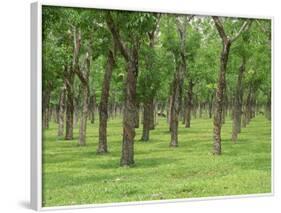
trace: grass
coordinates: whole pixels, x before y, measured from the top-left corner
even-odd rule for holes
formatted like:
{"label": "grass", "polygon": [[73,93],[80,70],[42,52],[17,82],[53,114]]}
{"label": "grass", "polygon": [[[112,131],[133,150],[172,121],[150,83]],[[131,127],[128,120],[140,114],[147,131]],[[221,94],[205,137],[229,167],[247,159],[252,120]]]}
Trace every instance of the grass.
{"label": "grass", "polygon": [[258,116],[245,128],[239,136],[237,144],[231,143],[231,120],[227,119],[222,130],[222,148],[223,154],[219,156],[212,156],[212,119],[193,119],[191,129],[184,128],[180,123],[179,134],[179,148],[169,148],[170,136],[165,118],[161,118],[155,130],[151,131],[149,142],[140,142],[142,128],[136,129],[135,146],[135,166],[130,168],[123,168],[119,166],[121,147],[122,133],[121,118],[108,121],[108,139],[109,153],[104,155],[96,155],[98,136],[98,123],[88,124],[87,135],[87,147],[77,147],[78,128],[74,128],[74,141],[65,141],[61,138],[57,138],[57,125],[52,122],[49,129],[44,131],[43,148],[43,206],[54,206],[101,203],[168,199],[247,194],[266,193],[271,192],[271,123],[262,116]]}

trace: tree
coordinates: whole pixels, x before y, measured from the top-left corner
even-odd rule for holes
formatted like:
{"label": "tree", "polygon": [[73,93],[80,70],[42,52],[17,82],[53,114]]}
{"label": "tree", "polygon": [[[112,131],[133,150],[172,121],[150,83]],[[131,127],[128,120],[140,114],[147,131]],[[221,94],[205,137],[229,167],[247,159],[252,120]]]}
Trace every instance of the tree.
{"label": "tree", "polygon": [[102,91],[99,107],[99,143],[97,151],[99,153],[105,153],[108,151],[107,148],[107,129],[108,109],[108,101],[109,95],[110,85],[112,74],[114,64],[115,64],[113,52],[112,50],[109,50],[108,53],[106,65],[103,82]]}
{"label": "tree", "polygon": [[127,45],[120,35],[119,29],[114,21],[111,13],[107,13],[106,18],[107,25],[112,35],[113,39],[115,45],[119,50],[126,62],[126,70],[127,70],[125,82],[125,100],[124,104],[123,127],[123,131],[122,154],[120,164],[122,166],[129,166],[134,164],[134,148],[135,126],[135,118],[137,110],[136,89],[138,73],[139,54],[139,50],[141,41],[141,35],[145,33],[150,30],[150,24],[153,19],[150,15],[145,13],[143,14],[135,13],[137,14],[123,14],[123,16],[115,16],[118,20],[125,22],[126,29],[122,30],[123,36],[128,44]]}
{"label": "tree", "polygon": [[154,100],[160,83],[161,77],[159,66],[159,61],[157,61],[157,55],[155,47],[156,40],[158,35],[157,35],[159,27],[160,16],[159,14],[155,14],[156,21],[152,30],[147,33],[148,39],[148,45],[143,45],[142,47],[141,55],[143,59],[144,63],[143,68],[140,73],[139,79],[139,83],[140,87],[138,88],[141,93],[140,98],[143,103],[143,128],[141,140],[144,141],[149,141],[149,134],[150,130],[154,128],[155,123],[154,122]]}
{"label": "tree", "polygon": [[179,39],[179,51],[177,55],[175,56],[176,64],[176,70],[174,75],[174,79],[172,85],[171,107],[170,114],[170,125],[171,137],[170,146],[173,147],[177,147],[178,145],[178,129],[179,117],[180,109],[182,98],[182,93],[184,77],[187,67],[186,63],[187,59],[186,52],[186,41],[187,25],[188,21],[193,17],[188,17],[184,16],[182,17],[176,17],[175,20],[177,28]]}
{"label": "tree", "polygon": [[231,38],[226,34],[224,27],[222,23],[219,18],[219,17],[214,16],[213,19],[218,32],[220,37],[222,41],[222,47],[220,59],[220,69],[218,75],[216,94],[215,99],[214,124],[214,135],[213,152],[216,156],[221,154],[221,137],[222,115],[223,105],[225,86],[226,88],[226,82],[225,77],[227,68],[227,64],[231,45],[235,40],[237,40],[240,35],[243,31],[247,30],[249,23],[248,21],[245,21],[235,36]]}

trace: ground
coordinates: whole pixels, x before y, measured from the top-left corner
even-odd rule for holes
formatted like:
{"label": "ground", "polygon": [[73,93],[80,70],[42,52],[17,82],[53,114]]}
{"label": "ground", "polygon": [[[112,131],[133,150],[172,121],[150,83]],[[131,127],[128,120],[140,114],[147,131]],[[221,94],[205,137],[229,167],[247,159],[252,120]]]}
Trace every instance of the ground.
{"label": "ground", "polygon": [[109,153],[104,155],[96,155],[98,139],[98,121],[94,124],[88,124],[87,131],[87,147],[81,147],[77,146],[78,134],[78,127],[74,132],[74,141],[65,141],[57,136],[57,124],[51,122],[50,129],[44,130],[43,149],[43,206],[54,206],[116,202],[153,200],[215,196],[249,194],[266,193],[271,192],[271,123],[262,116],[256,116],[240,135],[237,144],[231,143],[231,120],[227,119],[222,129],[222,156],[212,156],[212,120],[206,118],[192,119],[191,128],[187,130],[181,123],[179,129],[179,148],[169,148],[170,136],[167,123],[165,118],[161,118],[155,130],[151,131],[149,142],[140,142],[142,128],[137,129],[135,140],[135,166],[130,168],[123,168],[119,166],[121,150],[122,130],[122,118],[109,119],[108,128],[108,139]]}

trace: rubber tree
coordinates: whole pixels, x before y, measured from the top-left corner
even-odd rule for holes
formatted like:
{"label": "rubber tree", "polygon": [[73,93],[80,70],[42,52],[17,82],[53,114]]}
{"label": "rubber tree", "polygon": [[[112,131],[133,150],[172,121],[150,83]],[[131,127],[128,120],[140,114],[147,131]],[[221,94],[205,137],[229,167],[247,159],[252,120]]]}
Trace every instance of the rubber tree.
{"label": "rubber tree", "polygon": [[249,21],[244,21],[241,27],[237,33],[232,37],[230,37],[226,33],[225,29],[219,17],[215,16],[213,16],[214,23],[222,42],[222,47],[220,55],[220,68],[218,74],[216,93],[214,107],[213,131],[214,142],[213,143],[213,154],[218,155],[222,154],[221,153],[221,136],[222,118],[222,114],[224,103],[223,104],[224,97],[224,93],[226,85],[226,80],[225,80],[229,55],[231,45],[236,41],[243,31],[247,30],[247,29],[249,25]]}
{"label": "rubber tree", "polygon": [[158,20],[154,24],[154,26],[151,31],[147,32],[148,41],[146,45],[144,44],[142,49],[141,56],[143,63],[143,68],[140,76],[139,77],[139,88],[140,98],[143,103],[143,128],[141,140],[144,141],[149,141],[149,136],[150,130],[154,129],[155,124],[154,117],[154,101],[156,97],[157,91],[159,89],[161,78],[161,72],[159,68],[159,63],[156,51],[155,46],[157,39],[159,28],[160,15],[156,13],[155,18]]}
{"label": "rubber tree", "polygon": [[102,87],[102,92],[99,107],[99,141],[98,146],[97,153],[107,153],[108,149],[107,148],[107,129],[108,109],[108,103],[110,87],[113,69],[115,62],[113,51],[110,49],[108,52],[107,60],[104,75]]}
{"label": "rubber tree", "polygon": [[112,35],[113,39],[115,45],[118,49],[126,62],[126,67],[125,88],[125,95],[123,117],[123,133],[122,150],[120,162],[120,166],[130,166],[134,164],[134,149],[135,127],[135,118],[137,110],[136,90],[138,74],[139,54],[139,50],[141,42],[141,38],[143,34],[150,30],[150,26],[152,21],[154,20],[151,15],[144,13],[135,13],[137,14],[127,13],[120,14],[114,17],[118,19],[116,20],[124,23],[117,25],[114,20],[112,16],[112,12],[108,12],[106,15],[106,21],[108,28]]}
{"label": "rubber tree", "polygon": [[175,56],[176,66],[176,68],[172,85],[171,105],[170,110],[170,132],[171,134],[170,147],[177,147],[178,145],[178,134],[179,116],[182,98],[184,78],[185,75],[187,70],[187,64],[186,66],[187,61],[186,44],[187,26],[188,22],[192,19],[193,16],[179,16],[175,18],[175,20],[178,36],[179,46],[179,50]]}

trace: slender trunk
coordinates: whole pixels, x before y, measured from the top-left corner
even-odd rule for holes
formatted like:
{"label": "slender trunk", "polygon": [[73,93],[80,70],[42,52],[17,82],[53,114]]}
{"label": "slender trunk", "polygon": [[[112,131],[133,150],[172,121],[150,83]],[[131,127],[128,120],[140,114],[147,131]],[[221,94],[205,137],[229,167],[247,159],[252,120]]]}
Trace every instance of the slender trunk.
{"label": "slender trunk", "polygon": [[74,72],[68,67],[67,66],[65,75],[66,83],[66,125],[65,140],[72,140],[73,138],[73,124],[74,106],[74,93],[73,89],[74,77]]}
{"label": "slender trunk", "polygon": [[184,76],[187,70],[186,62],[187,58],[186,53],[186,43],[187,21],[186,16],[183,20],[177,19],[176,20],[177,29],[180,43],[179,54],[176,58],[176,72],[174,76],[172,97],[171,118],[171,137],[170,146],[173,147],[177,147],[178,145],[178,131],[179,115],[181,108],[183,84],[184,80]]}
{"label": "slender trunk", "polygon": [[239,69],[238,77],[237,79],[236,90],[234,99],[233,114],[232,134],[232,140],[235,144],[236,143],[238,134],[241,130],[241,124],[242,106],[243,93],[242,86],[242,82],[243,76],[245,69],[245,60],[243,57],[243,61]]}
{"label": "slender trunk", "polygon": [[66,91],[65,87],[63,87],[61,91],[60,97],[59,100],[59,105],[58,109],[59,107],[58,118],[58,136],[60,137],[64,135],[64,121],[65,107]]}
{"label": "slender trunk", "polygon": [[229,53],[231,44],[229,40],[223,42],[223,48],[221,53],[220,64],[220,69],[217,84],[216,94],[215,101],[214,120],[213,121],[214,127],[213,131],[214,135],[213,152],[216,156],[221,154],[221,135],[222,115],[223,105],[225,86],[226,84],[225,77],[227,65]]}
{"label": "slender trunk", "polygon": [[189,82],[187,94],[187,102],[186,107],[187,107],[185,111],[185,128],[190,128],[191,115],[191,111],[193,106],[192,105],[192,100],[193,88],[194,84],[191,79]]}
{"label": "slender trunk", "polygon": [[252,87],[250,86],[246,99],[246,102],[244,107],[243,114],[242,127],[244,128],[249,124],[251,117],[251,105]]}
{"label": "slender trunk", "polygon": [[122,154],[120,164],[122,166],[129,166],[134,164],[134,145],[135,129],[135,125],[136,103],[136,88],[138,69],[138,57],[136,56],[130,60],[128,61],[127,76],[126,83],[125,102],[124,106],[123,125],[123,131]]}
{"label": "slender trunk", "polygon": [[171,131],[171,116],[172,112],[171,114],[172,108],[172,95],[170,95],[169,98],[168,102],[167,117],[167,121],[169,125],[169,131]]}
{"label": "slender trunk", "polygon": [[144,103],[143,121],[143,129],[142,136],[141,140],[144,141],[148,141],[149,139],[149,133],[151,129],[151,120],[153,120],[153,118],[151,114],[151,110],[153,109],[153,100],[149,100]]}
{"label": "slender trunk", "polygon": [[177,147],[178,145],[178,129],[179,117],[181,102],[182,89],[183,81],[183,77],[185,69],[184,67],[186,67],[183,65],[179,65],[175,74],[173,83],[173,87],[171,103],[172,107],[171,105],[170,119],[171,118],[170,124],[171,136],[170,146],[173,147]]}
{"label": "slender trunk", "polygon": [[114,63],[114,59],[112,51],[109,51],[106,68],[104,75],[102,90],[101,98],[99,106],[99,143],[97,151],[99,153],[105,153],[108,151],[107,148],[107,129],[108,109],[108,101],[109,97],[110,85],[112,74]]}
{"label": "slender trunk", "polygon": [[90,99],[91,104],[89,105],[91,105],[90,109],[92,110],[90,110],[91,114],[91,123],[94,124],[95,122],[95,118],[96,104],[96,98],[95,91],[93,91],[93,94]]}
{"label": "slender trunk", "polygon": [[89,92],[89,88],[88,84],[82,84],[82,85],[83,103],[81,117],[80,121],[79,138],[78,144],[81,146],[85,146],[86,144],[86,132],[87,124],[88,110]]}
{"label": "slender trunk", "polygon": [[42,117],[43,129],[48,129],[49,127],[49,116],[50,106],[50,102],[51,90],[48,88],[46,88],[44,92],[43,90],[43,97],[42,106],[43,104],[42,111]]}

